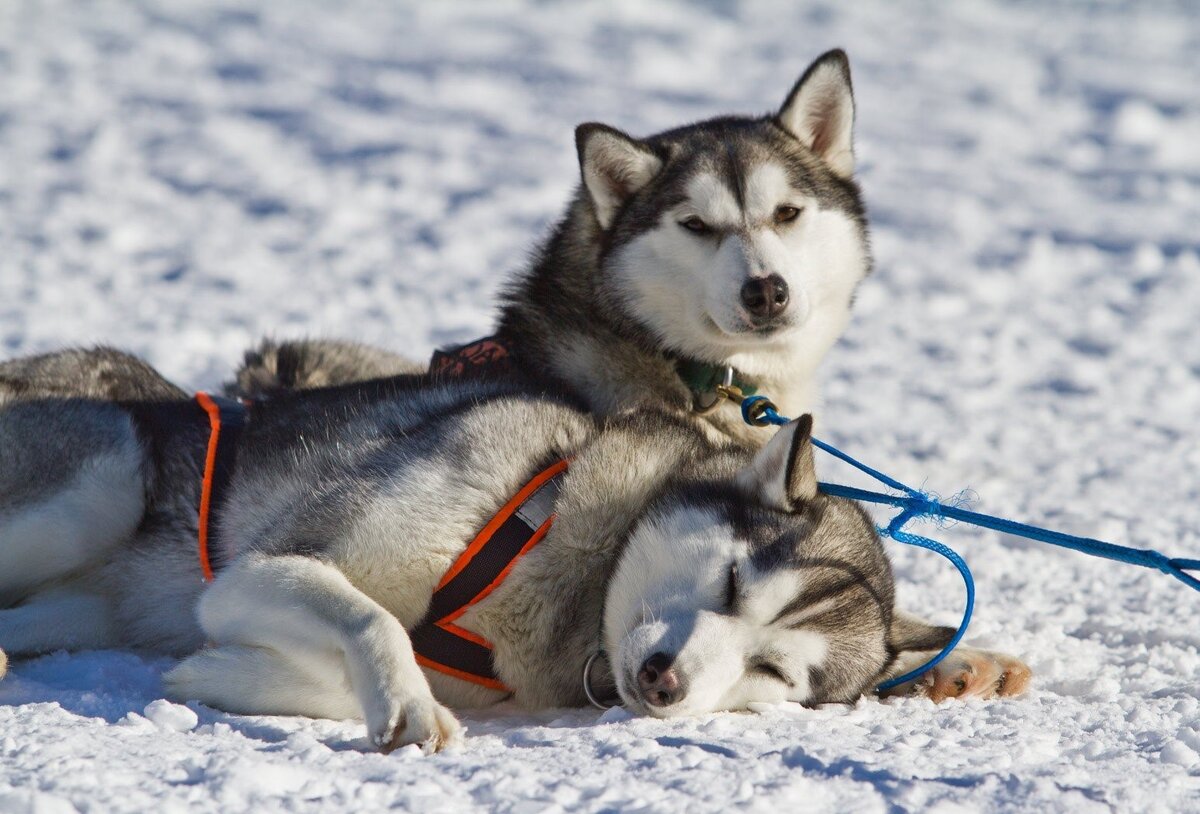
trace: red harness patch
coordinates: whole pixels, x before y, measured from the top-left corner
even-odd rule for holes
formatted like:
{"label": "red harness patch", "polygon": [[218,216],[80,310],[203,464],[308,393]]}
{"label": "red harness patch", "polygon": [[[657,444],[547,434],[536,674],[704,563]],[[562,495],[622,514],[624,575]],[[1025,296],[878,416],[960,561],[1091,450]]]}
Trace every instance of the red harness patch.
{"label": "red harness patch", "polygon": [[505,372],[512,368],[511,350],[508,344],[496,336],[491,336],[451,349],[434,351],[430,365],[430,372],[436,376],[470,376],[484,373]]}

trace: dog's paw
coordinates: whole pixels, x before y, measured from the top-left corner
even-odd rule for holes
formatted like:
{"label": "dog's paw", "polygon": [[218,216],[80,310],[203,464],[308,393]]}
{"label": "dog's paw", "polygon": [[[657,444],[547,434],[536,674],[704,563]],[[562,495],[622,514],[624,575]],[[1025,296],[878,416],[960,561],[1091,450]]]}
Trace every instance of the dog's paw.
{"label": "dog's paw", "polygon": [[418,744],[426,755],[435,753],[449,746],[461,743],[464,730],[451,711],[430,697],[414,698],[395,705],[394,710],[386,719],[375,724],[368,723],[372,743],[386,755],[400,747],[412,744]]}
{"label": "dog's paw", "polygon": [[1003,654],[967,648],[958,648],[940,663],[913,683],[910,694],[923,695],[938,703],[948,699],[973,697],[986,699],[1021,695],[1028,687],[1032,674],[1028,666],[1016,658]]}
{"label": "dog's paw", "polygon": [[0,678],[3,678],[7,671],[8,661],[7,657],[4,651],[0,648]]}

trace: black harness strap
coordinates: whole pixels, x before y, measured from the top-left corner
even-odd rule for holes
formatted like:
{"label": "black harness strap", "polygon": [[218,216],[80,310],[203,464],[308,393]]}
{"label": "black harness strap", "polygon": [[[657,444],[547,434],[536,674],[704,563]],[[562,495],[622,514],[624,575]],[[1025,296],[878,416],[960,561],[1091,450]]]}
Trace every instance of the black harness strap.
{"label": "black harness strap", "polygon": [[484,527],[450,568],[435,591],[426,615],[409,633],[417,661],[427,667],[488,688],[509,691],[496,675],[492,663],[492,644],[485,639],[455,624],[455,620],[499,586],[520,557],[540,541],[552,525],[554,505],[568,461],[558,461],[535,475]]}

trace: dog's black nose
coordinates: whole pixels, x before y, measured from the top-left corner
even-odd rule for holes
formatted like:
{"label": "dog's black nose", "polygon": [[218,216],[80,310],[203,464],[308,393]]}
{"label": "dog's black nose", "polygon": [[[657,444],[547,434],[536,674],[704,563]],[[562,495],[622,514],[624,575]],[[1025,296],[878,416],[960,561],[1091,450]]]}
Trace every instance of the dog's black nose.
{"label": "dog's black nose", "polygon": [[672,667],[673,657],[659,651],[651,656],[642,664],[637,676],[638,684],[642,696],[649,705],[656,706],[669,706],[682,700],[686,693],[685,689],[676,672]]}
{"label": "dog's black nose", "polygon": [[776,317],[785,310],[789,300],[788,286],[785,280],[778,274],[772,274],[765,278],[754,278],[749,280],[742,286],[740,294],[743,304],[753,318],[765,320]]}

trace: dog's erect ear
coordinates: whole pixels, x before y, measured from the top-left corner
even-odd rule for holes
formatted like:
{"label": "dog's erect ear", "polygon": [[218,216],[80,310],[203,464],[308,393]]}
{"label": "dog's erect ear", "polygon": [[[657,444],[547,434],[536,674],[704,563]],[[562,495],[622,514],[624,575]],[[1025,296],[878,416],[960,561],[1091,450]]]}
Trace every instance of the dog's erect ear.
{"label": "dog's erect ear", "polygon": [[817,484],[811,439],[813,421],[811,415],[805,414],[778,430],[764,448],[757,453],[752,461],[738,476],[738,482],[745,491],[758,497],[765,505],[791,512],[817,495]]}
{"label": "dog's erect ear", "polygon": [[584,183],[592,201],[601,228],[607,230],[620,206],[632,195],[647,184],[660,170],[663,162],[647,145],[613,128],[598,123],[585,123],[576,128],[576,144]]}
{"label": "dog's erect ear", "polygon": [[806,71],[793,88],[778,114],[780,124],[830,166],[838,176],[849,178],[854,168],[853,141],[854,106],[849,63],[846,53],[839,49],[830,51],[818,58]]}

